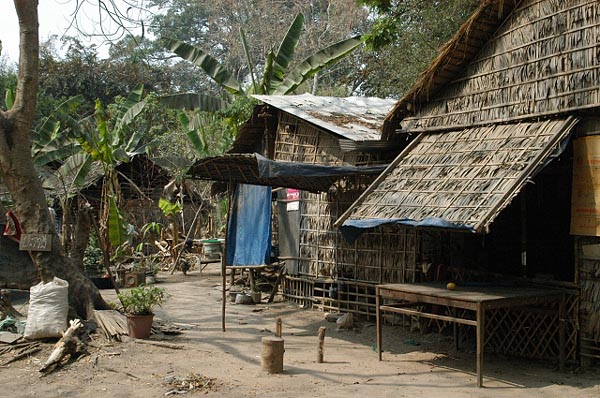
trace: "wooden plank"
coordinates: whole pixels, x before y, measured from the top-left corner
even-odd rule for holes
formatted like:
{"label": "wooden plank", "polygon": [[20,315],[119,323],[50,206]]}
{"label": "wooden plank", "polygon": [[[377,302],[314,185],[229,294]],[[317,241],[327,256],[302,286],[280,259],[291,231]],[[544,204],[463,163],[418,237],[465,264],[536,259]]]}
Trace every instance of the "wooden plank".
{"label": "wooden plank", "polygon": [[3,343],[8,344],[12,344],[19,340],[22,336],[21,334],[13,333],[11,332],[3,331],[1,332],[0,333],[0,342]]}
{"label": "wooden plank", "polygon": [[450,316],[440,315],[406,308],[402,308],[386,306],[380,306],[380,311],[386,311],[395,313],[399,313],[407,315],[419,316],[422,317],[450,322],[454,322],[467,325],[473,326],[477,326],[477,321],[471,320]]}

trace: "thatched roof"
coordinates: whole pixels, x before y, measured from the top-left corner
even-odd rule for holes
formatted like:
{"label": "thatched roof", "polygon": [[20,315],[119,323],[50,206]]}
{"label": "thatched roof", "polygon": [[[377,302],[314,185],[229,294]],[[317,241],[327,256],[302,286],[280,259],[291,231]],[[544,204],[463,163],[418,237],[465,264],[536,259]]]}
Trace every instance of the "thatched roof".
{"label": "thatched roof", "polygon": [[335,224],[353,227],[370,226],[387,223],[400,223],[412,225],[441,225],[468,229],[477,232],[485,231],[502,209],[506,207],[532,175],[538,172],[569,134],[577,119],[570,117],[564,119],[470,128],[446,133],[422,134],[411,143]]}
{"label": "thatched roof", "polygon": [[484,0],[479,7],[445,46],[419,80],[396,105],[386,119],[387,124],[402,130],[408,132],[453,130],[492,123],[506,123],[541,117],[548,117],[600,106],[599,72],[596,48],[600,35],[600,16],[596,0],[566,1],[540,0]]}
{"label": "thatched roof", "polygon": [[395,105],[391,112],[387,115],[386,120],[392,126],[398,127],[398,122],[415,111],[415,106],[426,102],[429,98],[430,93],[434,93],[456,76],[461,74],[466,66],[475,56],[480,49],[492,36],[502,21],[512,10],[520,0],[483,0],[480,5],[454,35],[440,50],[439,54],[425,71],[423,71],[420,78]]}
{"label": "thatched roof", "polygon": [[295,188],[315,193],[325,192],[337,181],[343,178],[370,175],[377,175],[384,170],[385,166],[358,167],[354,166],[331,166],[269,160],[258,154],[227,154],[216,157],[202,159],[196,162],[187,173],[193,178],[224,182],[239,183],[277,187]]}

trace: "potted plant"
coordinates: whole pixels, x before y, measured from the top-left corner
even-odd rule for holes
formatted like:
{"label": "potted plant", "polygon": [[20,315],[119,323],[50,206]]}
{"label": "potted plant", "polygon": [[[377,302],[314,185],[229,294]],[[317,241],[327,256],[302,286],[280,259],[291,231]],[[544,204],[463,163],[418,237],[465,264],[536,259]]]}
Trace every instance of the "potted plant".
{"label": "potted plant", "polygon": [[151,285],[142,285],[131,289],[127,292],[119,294],[118,297],[121,302],[124,311],[127,317],[129,333],[130,337],[145,339],[150,336],[153,318],[154,315],[152,309],[156,306],[160,306],[167,295],[164,289]]}

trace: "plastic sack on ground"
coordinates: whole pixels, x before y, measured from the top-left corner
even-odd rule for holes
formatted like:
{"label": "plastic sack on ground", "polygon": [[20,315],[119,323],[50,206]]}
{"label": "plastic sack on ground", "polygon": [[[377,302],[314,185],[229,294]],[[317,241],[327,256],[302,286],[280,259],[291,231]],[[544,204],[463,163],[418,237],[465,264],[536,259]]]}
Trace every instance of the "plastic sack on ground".
{"label": "plastic sack on ground", "polygon": [[61,337],[63,332],[67,326],[68,304],[68,282],[55,277],[51,282],[45,283],[42,282],[30,288],[30,301],[24,335],[28,339],[37,339],[53,337]]}

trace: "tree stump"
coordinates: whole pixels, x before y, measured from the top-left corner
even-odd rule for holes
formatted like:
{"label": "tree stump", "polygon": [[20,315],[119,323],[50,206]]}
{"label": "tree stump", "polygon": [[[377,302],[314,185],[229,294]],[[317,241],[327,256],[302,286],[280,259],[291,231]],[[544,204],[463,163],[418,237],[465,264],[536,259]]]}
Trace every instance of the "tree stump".
{"label": "tree stump", "polygon": [[282,338],[274,337],[262,337],[262,352],[261,359],[262,369],[267,372],[272,374],[281,373],[283,372],[283,355],[285,351],[284,348],[284,341]]}

